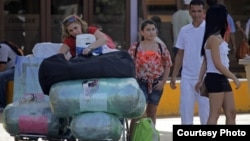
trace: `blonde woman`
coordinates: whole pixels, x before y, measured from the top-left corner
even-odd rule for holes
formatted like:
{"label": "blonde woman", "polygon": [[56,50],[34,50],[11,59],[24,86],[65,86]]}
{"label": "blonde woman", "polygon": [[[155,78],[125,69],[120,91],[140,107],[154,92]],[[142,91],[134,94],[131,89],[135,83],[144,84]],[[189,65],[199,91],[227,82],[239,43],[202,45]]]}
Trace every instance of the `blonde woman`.
{"label": "blonde woman", "polygon": [[115,46],[111,38],[109,38],[106,34],[99,30],[99,28],[92,26],[88,26],[88,24],[79,17],[75,15],[70,15],[63,20],[62,27],[62,32],[63,44],[60,49],[59,52],[60,53],[67,54],[67,52],[70,52],[71,56],[74,57],[76,56],[76,36],[80,34],[89,33],[87,34],[92,34],[96,37],[96,41],[91,44],[90,45],[89,47],[83,50],[82,54],[85,55],[89,54],[91,51],[96,49],[97,48],[106,44],[109,48],[115,48]]}

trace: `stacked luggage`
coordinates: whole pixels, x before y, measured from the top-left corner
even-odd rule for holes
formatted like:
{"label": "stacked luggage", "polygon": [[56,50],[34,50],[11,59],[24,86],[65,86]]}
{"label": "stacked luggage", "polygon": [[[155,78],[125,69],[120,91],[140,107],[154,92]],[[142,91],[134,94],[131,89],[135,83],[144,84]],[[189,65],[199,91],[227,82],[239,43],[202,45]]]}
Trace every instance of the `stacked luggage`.
{"label": "stacked luggage", "polygon": [[93,56],[89,57],[79,56],[70,60],[65,60],[64,56],[61,54],[54,55],[48,58],[44,59],[39,68],[39,82],[44,93],[49,95],[51,109],[53,114],[58,117],[65,118],[72,118],[70,124],[70,128],[74,136],[80,140],[112,140],[116,141],[120,139],[122,133],[123,127],[121,119],[126,118],[135,118],[140,116],[144,113],[146,102],[144,95],[135,78],[135,67],[132,59],[126,51],[117,51],[97,56]]}
{"label": "stacked luggage", "polygon": [[[22,141],[27,140],[32,141],[36,141],[40,139],[52,141],[61,141],[59,140],[75,141],[75,139],[70,131],[69,126],[69,119],[59,117],[52,113],[50,105],[49,96],[43,94],[43,93],[38,80],[38,73],[39,67],[44,58],[36,56],[32,56],[18,56],[16,61],[15,68],[14,85],[13,102],[6,106],[3,112],[3,126],[8,133],[15,138],[15,141]],[[50,47],[54,46],[58,48],[62,45],[51,43],[40,43]]]}
{"label": "stacked luggage", "polygon": [[12,103],[8,104],[4,110],[3,117],[3,126],[9,134],[15,137],[15,140],[24,140],[21,138],[29,136],[30,137],[26,139],[31,139],[37,140],[39,137],[59,139],[64,138],[61,136],[67,132],[68,123],[68,119],[66,118],[60,118],[54,115],[51,111],[49,100],[49,96],[42,94],[27,94],[23,98],[19,100]]}

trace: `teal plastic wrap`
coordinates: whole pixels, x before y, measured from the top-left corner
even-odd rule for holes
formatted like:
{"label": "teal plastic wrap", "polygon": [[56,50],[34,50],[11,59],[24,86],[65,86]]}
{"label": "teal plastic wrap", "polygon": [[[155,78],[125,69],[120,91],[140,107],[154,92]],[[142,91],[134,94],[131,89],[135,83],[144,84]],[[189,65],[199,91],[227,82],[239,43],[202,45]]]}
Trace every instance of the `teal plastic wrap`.
{"label": "teal plastic wrap", "polygon": [[[127,114],[125,113],[124,112],[123,117],[130,118],[134,118],[141,117],[145,111],[146,109],[146,102],[144,94],[140,95],[139,96],[138,102],[137,104],[133,110],[131,110],[133,111]],[[144,93],[141,91],[140,89],[141,93]],[[137,114],[140,113],[142,114]]]}
{"label": "teal plastic wrap", "polygon": [[91,113],[83,113],[74,117],[73,118],[70,125],[71,130],[73,135],[80,140],[96,140],[94,141],[101,140],[110,140],[117,141],[120,139],[122,131],[122,126],[121,122],[118,117],[114,116],[114,115],[102,112],[93,112]]}
{"label": "teal plastic wrap", "polygon": [[14,90],[13,101],[17,101],[22,98],[25,94],[30,93],[43,93],[43,92],[39,83],[38,74],[38,72],[40,65],[43,60],[43,58],[31,57],[21,56],[17,56],[16,61],[15,67],[15,71],[14,78],[15,78],[14,83]]}
{"label": "teal plastic wrap", "polygon": [[21,99],[13,103],[7,105],[3,113],[3,126],[7,132],[11,135],[26,134],[35,134],[51,136],[55,136],[56,137],[65,132],[66,132],[68,123],[66,118],[62,118],[60,119],[53,114],[52,114],[49,103],[49,97],[45,95],[41,95],[35,94],[30,95],[28,94]]}
{"label": "teal plastic wrap", "polygon": [[103,112],[112,113],[120,117],[131,118],[137,117],[143,115],[146,106],[146,102],[145,97],[137,82],[135,78],[103,78],[101,79],[77,80],[68,81],[60,82],[55,84],[51,87],[49,96],[50,98],[52,112],[56,115],[60,117],[66,117],[81,113],[82,112],[88,112],[99,111]]}

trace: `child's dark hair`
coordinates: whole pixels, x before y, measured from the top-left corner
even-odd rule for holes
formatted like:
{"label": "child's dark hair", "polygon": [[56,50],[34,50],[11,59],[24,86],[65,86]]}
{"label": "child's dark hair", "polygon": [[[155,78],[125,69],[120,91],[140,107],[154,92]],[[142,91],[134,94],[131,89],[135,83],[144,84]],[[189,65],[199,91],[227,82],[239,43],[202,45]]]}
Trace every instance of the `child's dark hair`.
{"label": "child's dark hair", "polygon": [[152,24],[156,26],[156,24],[153,20],[149,19],[150,20],[146,20],[141,23],[140,29],[141,31],[144,30],[145,26],[149,24]]}
{"label": "child's dark hair", "polygon": [[[156,28],[156,24],[153,20],[149,19],[150,20],[146,20],[141,23],[140,30],[143,31],[145,27],[145,26],[150,25],[154,25]],[[144,37],[141,37],[141,40],[144,40]]]}
{"label": "child's dark hair", "polygon": [[217,5],[212,6],[207,10],[206,17],[205,33],[204,34],[202,46],[201,55],[203,55],[205,54],[205,50],[204,48],[206,41],[209,37],[211,35],[216,34],[220,34],[223,38],[226,31],[228,25],[227,21],[227,17],[228,13],[226,8],[225,6],[220,4],[215,4]]}

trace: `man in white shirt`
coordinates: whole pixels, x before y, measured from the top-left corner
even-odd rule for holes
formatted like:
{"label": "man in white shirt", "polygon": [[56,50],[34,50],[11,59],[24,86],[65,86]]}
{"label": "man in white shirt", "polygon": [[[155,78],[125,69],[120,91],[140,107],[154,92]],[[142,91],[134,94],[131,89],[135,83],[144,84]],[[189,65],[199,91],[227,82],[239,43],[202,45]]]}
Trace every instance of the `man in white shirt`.
{"label": "man in white shirt", "polygon": [[172,74],[170,85],[172,89],[176,89],[176,78],[179,71],[182,66],[180,88],[181,92],[180,99],[180,106],[181,124],[193,124],[194,108],[195,103],[198,102],[198,109],[201,124],[206,124],[208,119],[209,111],[209,102],[208,98],[201,95],[195,91],[195,85],[198,79],[201,66],[203,61],[203,57],[201,55],[201,51],[203,38],[205,30],[205,25],[204,16],[205,12],[204,7],[205,3],[201,0],[191,0],[189,12],[193,20],[191,23],[182,27],[180,31],[175,45],[178,49],[178,51],[175,58],[174,67]]}

